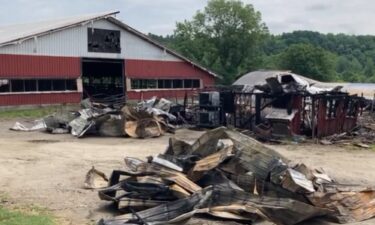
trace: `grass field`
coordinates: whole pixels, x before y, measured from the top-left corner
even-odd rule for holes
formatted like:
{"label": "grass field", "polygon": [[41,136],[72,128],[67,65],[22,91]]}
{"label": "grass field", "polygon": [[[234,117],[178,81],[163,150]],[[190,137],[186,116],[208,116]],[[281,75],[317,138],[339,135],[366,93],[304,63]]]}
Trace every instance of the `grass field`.
{"label": "grass field", "polygon": [[7,119],[7,118],[11,119],[18,118],[35,119],[44,117],[60,110],[65,109],[72,109],[75,107],[73,106],[65,106],[62,105],[58,106],[47,106],[29,109],[8,109],[0,110],[0,118]]}
{"label": "grass field", "polygon": [[49,107],[44,107],[32,109],[12,109],[1,111],[0,112],[0,117],[3,118],[40,118],[50,114],[58,110],[61,107],[55,106],[47,106]]}
{"label": "grass field", "polygon": [[55,225],[55,219],[44,209],[39,207],[33,206],[24,207],[20,208],[21,207],[15,208],[16,207],[9,208],[4,206],[8,201],[8,196],[4,193],[0,192],[0,225]]}
{"label": "grass field", "polygon": [[47,213],[42,210],[36,209],[28,209],[25,213],[21,210],[12,210],[4,208],[0,206],[0,225],[55,225],[54,218]]}

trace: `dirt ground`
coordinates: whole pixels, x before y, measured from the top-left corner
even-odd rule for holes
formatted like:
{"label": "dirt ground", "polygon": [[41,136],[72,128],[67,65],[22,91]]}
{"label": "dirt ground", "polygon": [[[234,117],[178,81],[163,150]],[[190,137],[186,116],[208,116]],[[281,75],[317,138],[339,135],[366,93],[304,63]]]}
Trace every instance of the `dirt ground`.
{"label": "dirt ground", "polygon": [[[26,133],[9,131],[9,127],[13,125],[15,121],[0,121],[0,192],[5,192],[12,204],[32,204],[47,208],[58,217],[63,225],[76,225],[93,224],[101,218],[115,216],[114,211],[107,203],[99,201],[96,191],[82,189],[86,172],[93,166],[109,175],[113,169],[121,169],[124,156],[139,157],[144,157],[165,151],[170,134],[160,138],[143,140],[120,138],[100,138],[92,137],[77,139],[69,135],[52,135],[39,132]],[[295,145],[273,145],[272,147],[290,159],[296,162],[302,162],[312,167],[322,167],[333,177],[343,183],[351,183],[369,186],[375,186],[375,151],[336,146],[326,146],[310,144],[297,144]],[[199,136],[201,132],[186,130],[178,130],[175,136],[192,141]],[[305,222],[304,225],[331,224],[320,220]],[[366,225],[375,224],[375,219],[355,224],[358,225]],[[204,222],[196,219],[189,224],[219,224]],[[232,224],[225,222],[226,225]]]}

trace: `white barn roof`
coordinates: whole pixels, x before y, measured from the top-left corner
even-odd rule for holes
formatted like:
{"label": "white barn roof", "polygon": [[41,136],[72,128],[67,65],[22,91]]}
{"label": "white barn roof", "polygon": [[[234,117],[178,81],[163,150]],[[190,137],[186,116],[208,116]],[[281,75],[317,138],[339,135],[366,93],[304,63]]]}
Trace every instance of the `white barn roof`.
{"label": "white barn roof", "polygon": [[119,27],[128,31],[132,33],[142,39],[152,44],[168,53],[177,57],[187,62],[201,70],[215,77],[221,77],[216,74],[192,61],[176,52],[167,48],[166,47],[151,39],[146,35],[127,25],[113,16],[119,13],[119,11],[113,11],[109,12],[79,16],[61,19],[39,22],[6,26],[0,27],[0,47],[15,44],[19,44],[25,41],[30,39],[66,29],[77,26],[83,25],[97,20],[106,19]]}
{"label": "white barn roof", "polygon": [[54,20],[37,22],[32,23],[20,24],[6,26],[0,27],[0,46],[14,43],[15,44],[34,37],[39,36],[60,30],[90,22],[96,20],[109,17],[118,13],[114,11],[110,12],[95,14],[80,16]]}

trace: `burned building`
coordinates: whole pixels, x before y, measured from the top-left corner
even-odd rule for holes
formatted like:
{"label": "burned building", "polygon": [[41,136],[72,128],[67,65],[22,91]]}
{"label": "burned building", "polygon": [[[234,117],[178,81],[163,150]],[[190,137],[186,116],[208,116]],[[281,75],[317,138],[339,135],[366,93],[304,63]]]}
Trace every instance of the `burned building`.
{"label": "burned building", "polygon": [[[231,93],[232,103],[232,107],[222,107],[222,112],[226,115],[222,123],[228,124],[238,128],[242,128],[251,130],[264,137],[271,136],[283,136],[306,135],[314,137],[322,137],[338,133],[349,131],[356,127],[359,114],[362,112],[363,98],[356,95],[351,95],[342,91],[340,86],[333,88],[325,89],[315,87],[311,80],[295,74],[285,71],[256,71],[239,78],[234,84],[231,90],[218,91],[225,96],[228,96],[228,92]],[[228,104],[228,100],[222,100],[222,105]]]}
{"label": "burned building", "polygon": [[202,88],[208,85],[213,85],[216,75],[208,70],[154,41],[147,36],[125,24],[114,16],[120,12],[109,12],[62,19],[18,25],[0,27],[0,106],[72,103],[77,103],[86,97],[98,98],[105,96],[116,96],[121,99],[132,99],[149,98],[155,95],[166,98],[179,98],[184,97],[185,93]]}

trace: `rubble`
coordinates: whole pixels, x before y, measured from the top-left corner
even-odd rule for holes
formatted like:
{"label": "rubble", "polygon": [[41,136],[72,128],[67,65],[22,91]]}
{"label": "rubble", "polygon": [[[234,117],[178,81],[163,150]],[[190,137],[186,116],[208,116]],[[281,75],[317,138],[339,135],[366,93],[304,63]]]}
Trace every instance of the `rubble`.
{"label": "rubble", "polygon": [[107,185],[109,180],[108,179],[106,175],[102,172],[98,170],[93,166],[88,172],[87,171],[86,178],[84,184],[84,188],[89,189],[94,189],[105,188]]}
{"label": "rubble", "polygon": [[[258,71],[238,79],[233,86],[225,88],[225,89],[218,87],[208,92],[200,92],[200,98],[199,107],[201,111],[198,117],[199,121],[198,126],[205,127],[209,127],[228,126],[252,131],[254,136],[260,140],[274,142],[279,139],[290,138],[297,136],[304,136],[314,138],[321,138],[336,134],[350,131],[356,127],[358,123],[358,117],[362,114],[367,102],[363,97],[342,91],[342,86],[338,86],[331,88],[319,88],[309,81],[300,76],[284,71],[279,72],[273,71]],[[252,82],[253,79],[257,81],[256,83]]]}
{"label": "rubble", "polygon": [[125,106],[121,107],[109,104],[92,102],[88,99],[82,100],[81,105],[82,109],[72,112],[69,111],[59,112],[39,120],[34,121],[32,126],[28,127],[18,122],[10,129],[17,131],[30,131],[43,130],[53,134],[61,134],[70,133],[74,136],[80,138],[89,135],[94,135],[110,137],[122,137],[127,136],[135,138],[145,138],[158,137],[167,132],[173,133],[175,128],[171,123],[177,122],[177,117],[168,110],[175,110],[175,105],[171,102],[165,99],[158,99],[155,97],[151,99],[140,103],[136,106]]}
{"label": "rubble", "polygon": [[278,153],[255,140],[238,132],[223,128],[218,128],[205,133],[192,144],[172,137],[165,153],[144,160],[133,158],[125,158],[125,170],[114,170],[109,180],[108,187],[99,191],[100,199],[114,202],[124,214],[112,219],[102,219],[98,224],[103,225],[148,224],[183,224],[195,215],[202,214],[209,215],[215,218],[238,221],[249,223],[267,220],[278,225],[293,225],[309,219],[322,216],[328,219],[333,219],[341,223],[346,223],[365,220],[375,216],[375,189],[367,187],[362,187],[342,185],[334,180],[321,169],[311,169],[303,164],[294,164]]}
{"label": "rubble", "polygon": [[29,127],[26,125],[19,122],[16,122],[12,128],[10,128],[10,130],[19,131],[33,131],[42,130],[46,128],[47,127],[44,121],[45,120],[37,120],[32,123],[31,127]]}
{"label": "rubble", "polygon": [[164,132],[169,132],[174,133],[174,127],[165,122],[170,120],[168,119],[175,119],[174,115],[168,115],[168,113],[160,113],[164,111],[156,110],[150,110],[150,108],[146,107],[131,108],[131,107],[126,106],[122,108],[122,113],[124,116],[125,121],[124,132],[131,137],[138,138],[144,138],[157,137],[163,135]]}

